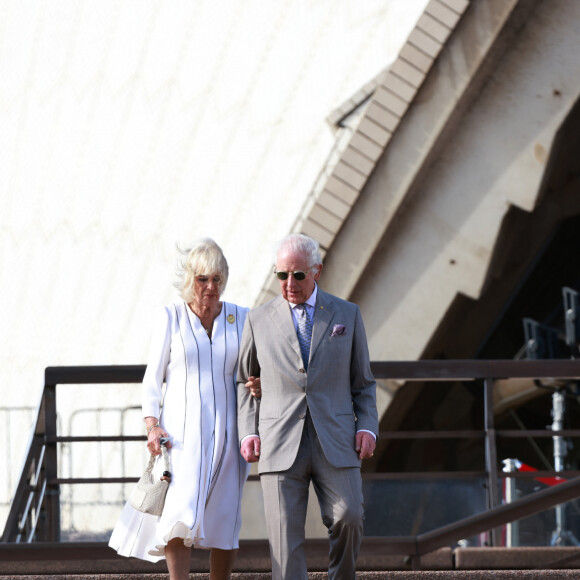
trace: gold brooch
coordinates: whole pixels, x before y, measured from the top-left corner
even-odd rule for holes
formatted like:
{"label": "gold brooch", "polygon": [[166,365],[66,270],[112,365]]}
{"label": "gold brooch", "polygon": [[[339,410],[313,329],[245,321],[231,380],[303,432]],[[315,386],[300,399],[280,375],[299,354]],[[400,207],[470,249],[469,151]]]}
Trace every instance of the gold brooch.
{"label": "gold brooch", "polygon": [[233,314],[229,314],[227,317],[227,322],[231,324],[233,324],[235,321],[235,316]]}

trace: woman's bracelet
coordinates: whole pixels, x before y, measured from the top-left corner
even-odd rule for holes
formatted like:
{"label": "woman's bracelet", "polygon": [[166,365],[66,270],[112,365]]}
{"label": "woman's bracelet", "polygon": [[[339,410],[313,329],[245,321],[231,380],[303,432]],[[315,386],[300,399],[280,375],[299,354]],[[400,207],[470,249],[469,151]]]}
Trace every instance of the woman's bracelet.
{"label": "woman's bracelet", "polygon": [[147,434],[149,434],[154,428],[159,427],[160,427],[159,423],[152,425],[147,429]]}

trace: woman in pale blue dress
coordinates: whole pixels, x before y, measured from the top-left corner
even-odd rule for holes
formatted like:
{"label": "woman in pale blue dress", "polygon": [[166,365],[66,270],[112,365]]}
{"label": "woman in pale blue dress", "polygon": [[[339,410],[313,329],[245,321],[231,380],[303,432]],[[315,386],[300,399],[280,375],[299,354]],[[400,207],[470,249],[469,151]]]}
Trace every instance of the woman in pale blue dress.
{"label": "woman in pale blue dress", "polygon": [[[146,372],[144,377],[142,407],[148,435],[147,447],[152,455],[160,455],[160,438],[167,437],[171,463],[171,479],[162,516],[158,517],[141,513],[126,503],[109,543],[119,554],[154,561],[166,558],[171,580],[188,579],[192,546],[210,549],[210,580],[225,580],[229,579],[239,542],[242,489],[250,468],[240,454],[237,433],[236,382],[239,342],[248,309],[219,300],[228,279],[228,266],[219,245],[207,238],[196,243],[183,260],[180,287],[181,298],[163,308],[154,327]],[[252,378],[247,385],[255,396],[259,394],[259,379]]]}

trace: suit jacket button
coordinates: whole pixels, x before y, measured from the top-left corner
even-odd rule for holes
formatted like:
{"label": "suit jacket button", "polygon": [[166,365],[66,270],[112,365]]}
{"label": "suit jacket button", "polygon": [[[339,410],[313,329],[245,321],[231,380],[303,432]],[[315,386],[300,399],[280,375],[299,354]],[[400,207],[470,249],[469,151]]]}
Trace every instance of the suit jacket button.
{"label": "suit jacket button", "polygon": [[305,419],[305,414],[300,414],[299,417],[301,420]]}
{"label": "suit jacket button", "polygon": [[300,374],[301,373],[305,373],[306,372],[304,368],[303,368],[299,369]]}

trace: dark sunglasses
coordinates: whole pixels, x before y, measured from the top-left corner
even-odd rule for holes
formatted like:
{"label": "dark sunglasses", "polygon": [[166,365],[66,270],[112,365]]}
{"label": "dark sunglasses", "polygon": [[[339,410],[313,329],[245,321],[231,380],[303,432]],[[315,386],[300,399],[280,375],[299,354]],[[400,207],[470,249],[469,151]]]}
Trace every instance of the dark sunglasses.
{"label": "dark sunglasses", "polygon": [[283,281],[287,280],[291,273],[295,280],[300,281],[304,280],[306,277],[306,272],[302,271],[289,272],[285,271],[275,271],[274,272],[278,279]]}

